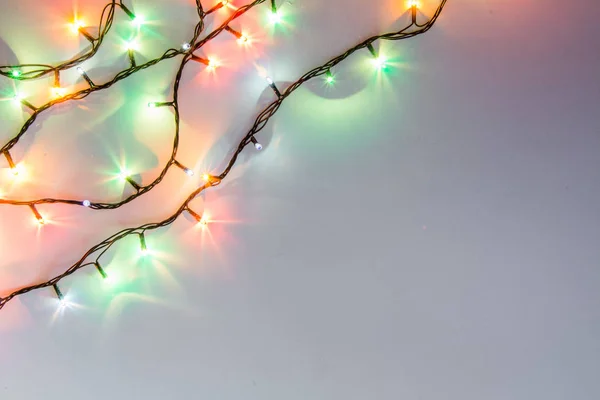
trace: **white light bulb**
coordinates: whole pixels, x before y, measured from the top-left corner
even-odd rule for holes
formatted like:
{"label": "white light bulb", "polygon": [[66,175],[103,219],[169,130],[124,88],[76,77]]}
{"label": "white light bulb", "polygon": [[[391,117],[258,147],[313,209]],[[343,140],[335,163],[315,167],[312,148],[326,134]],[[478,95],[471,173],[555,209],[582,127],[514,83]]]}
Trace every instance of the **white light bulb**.
{"label": "white light bulb", "polygon": [[273,81],[270,77],[266,77],[266,79],[269,85],[272,85],[274,82]]}
{"label": "white light bulb", "polygon": [[189,50],[191,47],[192,46],[188,43],[184,43],[183,45],[182,43],[182,49],[185,51]]}
{"label": "white light bulb", "polygon": [[85,71],[82,69],[84,68],[78,67],[76,68],[78,73],[81,75],[85,74]]}
{"label": "white light bulb", "polygon": [[194,173],[191,169],[187,168],[185,168],[184,171],[188,176],[193,176],[194,174]]}
{"label": "white light bulb", "polygon": [[257,142],[257,143],[254,144],[256,150],[260,150],[258,151],[262,150],[263,147],[262,144],[261,144]]}
{"label": "white light bulb", "polygon": [[89,200],[84,200],[82,203],[82,205],[86,207],[90,207],[91,203]]}

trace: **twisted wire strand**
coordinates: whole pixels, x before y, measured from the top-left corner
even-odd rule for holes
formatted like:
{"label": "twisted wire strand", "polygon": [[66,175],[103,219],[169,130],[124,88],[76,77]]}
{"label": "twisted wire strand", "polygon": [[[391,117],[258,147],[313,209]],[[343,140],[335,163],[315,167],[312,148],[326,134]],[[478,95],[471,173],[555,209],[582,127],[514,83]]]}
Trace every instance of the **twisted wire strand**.
{"label": "twisted wire strand", "polygon": [[[189,195],[173,214],[159,222],[148,223],[135,227],[123,229],[88,249],[77,262],[73,264],[64,272],[46,281],[19,289],[0,299],[0,310],[11,300],[18,296],[37,290],[49,287],[82,268],[98,263],[101,257],[109,248],[120,240],[131,235],[137,235],[171,225],[185,210],[190,211],[188,207],[190,202],[206,189],[220,184],[230,172],[242,150],[250,143],[253,136],[264,128],[271,117],[276,113],[283,101],[287,98],[304,83],[318,76],[323,75],[331,68],[337,65],[356,52],[366,47],[377,40],[403,40],[423,34],[433,27],[448,0],[442,0],[431,18],[424,25],[411,24],[401,30],[370,37],[352,48],[321,65],[307,72],[284,90],[278,98],[259,113],[252,126],[247,133],[241,140],[239,144],[222,173],[212,177],[208,182],[194,190]],[[94,261],[85,261],[96,253]],[[418,29],[408,31],[414,27]]]}

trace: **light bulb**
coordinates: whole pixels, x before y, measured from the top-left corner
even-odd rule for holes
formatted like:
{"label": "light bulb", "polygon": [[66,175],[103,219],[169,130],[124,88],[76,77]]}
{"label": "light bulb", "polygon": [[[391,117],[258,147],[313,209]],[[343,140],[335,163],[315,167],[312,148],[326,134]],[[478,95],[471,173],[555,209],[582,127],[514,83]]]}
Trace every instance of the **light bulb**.
{"label": "light bulb", "polygon": [[188,51],[191,47],[192,46],[188,43],[183,43],[181,47],[183,49],[181,50]]}
{"label": "light bulb", "polygon": [[269,85],[271,85],[275,82],[269,77],[266,77],[266,81],[267,81]]}
{"label": "light bulb", "polygon": [[138,15],[136,15],[131,21],[133,25],[140,27],[144,23],[144,19],[142,16]]}
{"label": "light bulb", "polygon": [[194,174],[194,173],[191,169],[187,168],[185,168],[184,171],[188,176],[193,176]]}
{"label": "light bulb", "polygon": [[91,203],[89,200],[84,200],[82,203],[83,206],[86,207],[90,207]]}
{"label": "light bulb", "polygon": [[126,43],[126,50],[131,51],[140,49],[138,44],[135,40],[132,40]]}
{"label": "light bulb", "polygon": [[81,20],[74,20],[72,24],[71,25],[71,30],[73,33],[75,35],[79,34],[80,29],[85,26],[85,23]]}
{"label": "light bulb", "polygon": [[77,72],[81,75],[84,75],[85,73],[84,69],[80,67],[78,67],[76,68]]}
{"label": "light bulb", "polygon": [[248,38],[245,34],[243,34],[239,37],[238,42],[239,44],[243,44],[247,43],[249,39]]}
{"label": "light bulb", "polygon": [[282,20],[282,18],[279,12],[277,11],[273,11],[269,14],[269,18],[271,22],[271,23],[276,24],[281,22]]}
{"label": "light bulb", "polygon": [[262,144],[261,145],[253,135],[250,139],[251,141],[254,145],[255,149],[259,151],[262,150],[263,147]]}
{"label": "light bulb", "polygon": [[377,68],[382,69],[386,67],[386,60],[384,57],[380,56],[376,58],[373,61],[374,64]]}
{"label": "light bulb", "polygon": [[66,89],[64,88],[54,86],[51,90],[54,97],[58,98],[63,97],[66,93]]}
{"label": "light bulb", "polygon": [[20,70],[15,69],[14,68],[11,72],[12,77],[20,77],[22,73],[21,72]]}
{"label": "light bulb", "polygon": [[202,176],[202,179],[207,182],[210,180],[210,175],[206,173],[205,172]]}
{"label": "light bulb", "polygon": [[150,108],[155,108],[157,107],[157,103],[155,102],[151,102],[147,103],[147,106]]}

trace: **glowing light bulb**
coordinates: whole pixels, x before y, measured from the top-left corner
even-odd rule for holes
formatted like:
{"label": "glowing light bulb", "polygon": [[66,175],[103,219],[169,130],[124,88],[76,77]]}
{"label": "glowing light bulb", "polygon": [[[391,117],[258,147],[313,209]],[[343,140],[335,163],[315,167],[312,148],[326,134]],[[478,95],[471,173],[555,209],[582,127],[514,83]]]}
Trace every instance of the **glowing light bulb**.
{"label": "glowing light bulb", "polygon": [[22,99],[23,101],[23,96],[21,94],[17,93],[13,98],[13,101],[17,104],[21,104]]}
{"label": "glowing light bulb", "polygon": [[52,91],[53,96],[56,98],[64,97],[66,93],[66,89],[64,88],[58,87],[56,86],[51,89]]}
{"label": "glowing light bulb", "polygon": [[267,77],[266,76],[266,80],[270,86],[271,85],[275,82],[271,79],[273,78]]}
{"label": "glowing light bulb", "polygon": [[239,37],[238,42],[240,44],[246,44],[249,40],[248,36],[247,36],[244,34],[243,34]]}
{"label": "glowing light bulb", "polygon": [[126,50],[131,51],[137,50],[139,49],[139,45],[136,40],[132,40],[126,43]]}
{"label": "glowing light bulb", "polygon": [[207,64],[208,69],[213,71],[220,65],[219,62],[214,59],[209,58],[208,61],[208,66]]}
{"label": "glowing light bulb", "polygon": [[139,15],[136,15],[131,21],[134,26],[140,27],[144,23],[144,19],[143,16]]}
{"label": "glowing light bulb", "polygon": [[203,228],[207,226],[209,222],[209,220],[208,216],[204,215],[203,214],[199,221],[199,223],[202,227]]}
{"label": "glowing light bulb", "polygon": [[79,67],[76,68],[77,72],[81,75],[84,75],[85,74],[85,70],[83,68]]}
{"label": "glowing light bulb", "polygon": [[82,203],[83,206],[85,207],[89,207],[91,206],[91,202],[88,200],[84,200]]}
{"label": "glowing light bulb", "polygon": [[139,234],[140,244],[141,252],[142,256],[145,256],[149,254],[149,252],[146,243],[145,237],[143,232]]}
{"label": "glowing light bulb", "polygon": [[122,170],[119,175],[119,179],[123,181],[127,181],[127,180],[130,176],[130,172],[127,170]]}
{"label": "glowing light bulb", "polygon": [[329,84],[333,84],[335,80],[333,76],[333,75],[330,70],[327,70],[326,75],[326,83]]}
{"label": "glowing light bulb", "polygon": [[377,69],[382,69],[386,67],[386,60],[383,56],[379,56],[373,60],[373,63]]}
{"label": "glowing light bulb", "polygon": [[416,8],[419,8],[419,1],[417,0],[410,0],[409,3],[409,7],[414,8],[412,7]]}
{"label": "glowing light bulb", "polygon": [[74,35],[75,35],[79,34],[81,28],[85,26],[85,23],[81,20],[79,20],[75,19],[71,25],[71,30]]}
{"label": "glowing light bulb", "polygon": [[146,105],[150,108],[155,108],[157,107],[157,103],[155,102],[150,102]]}
{"label": "glowing light bulb", "polygon": [[281,14],[277,11],[273,11],[269,13],[269,18],[271,23],[276,24],[280,23],[282,20]]}
{"label": "glowing light bulb", "polygon": [[187,168],[185,168],[184,171],[188,176],[193,176],[194,174],[194,173],[191,169]]}
{"label": "glowing light bulb", "polygon": [[183,49],[181,50],[188,51],[191,47],[191,45],[190,44],[186,42],[187,43],[183,43],[181,47]]}
{"label": "glowing light bulb", "polygon": [[22,74],[20,70],[14,69],[11,72],[11,76],[17,78],[21,76]]}

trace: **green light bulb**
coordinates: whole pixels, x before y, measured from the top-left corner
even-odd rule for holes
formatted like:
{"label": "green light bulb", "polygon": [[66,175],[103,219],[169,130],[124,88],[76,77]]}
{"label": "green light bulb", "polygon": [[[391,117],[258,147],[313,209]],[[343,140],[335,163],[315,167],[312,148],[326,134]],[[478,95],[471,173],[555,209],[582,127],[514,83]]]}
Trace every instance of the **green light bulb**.
{"label": "green light bulb", "polygon": [[20,70],[15,69],[11,71],[11,75],[14,77],[20,77],[21,75],[22,74]]}

